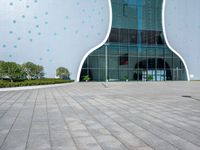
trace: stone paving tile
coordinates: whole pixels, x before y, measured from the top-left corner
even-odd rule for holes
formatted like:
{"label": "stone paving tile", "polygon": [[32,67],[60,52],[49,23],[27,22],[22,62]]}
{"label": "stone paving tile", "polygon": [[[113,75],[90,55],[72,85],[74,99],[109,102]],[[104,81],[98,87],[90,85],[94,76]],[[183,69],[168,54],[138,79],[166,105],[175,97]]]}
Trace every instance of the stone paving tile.
{"label": "stone paving tile", "polygon": [[[132,82],[122,83],[108,83],[106,87],[103,83],[74,83],[69,86],[51,87],[40,89],[4,92],[0,92],[0,150],[103,150],[195,150],[200,150],[200,101],[196,99],[200,98],[200,82],[152,82],[146,83]],[[194,97],[194,99],[183,97],[184,95],[188,95]]]}

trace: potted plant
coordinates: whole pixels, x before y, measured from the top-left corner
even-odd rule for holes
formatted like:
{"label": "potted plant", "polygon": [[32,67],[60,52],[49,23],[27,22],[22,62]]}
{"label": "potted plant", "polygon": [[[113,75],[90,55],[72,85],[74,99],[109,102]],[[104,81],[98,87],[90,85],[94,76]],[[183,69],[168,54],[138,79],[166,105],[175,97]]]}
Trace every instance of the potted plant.
{"label": "potted plant", "polygon": [[147,81],[152,81],[153,80],[153,76],[152,75],[148,75],[147,77]]}
{"label": "potted plant", "polygon": [[128,76],[126,75],[125,74],[124,78],[127,83],[128,81]]}
{"label": "potted plant", "polygon": [[87,82],[91,79],[90,78],[89,75],[84,75],[83,78],[84,81]]}

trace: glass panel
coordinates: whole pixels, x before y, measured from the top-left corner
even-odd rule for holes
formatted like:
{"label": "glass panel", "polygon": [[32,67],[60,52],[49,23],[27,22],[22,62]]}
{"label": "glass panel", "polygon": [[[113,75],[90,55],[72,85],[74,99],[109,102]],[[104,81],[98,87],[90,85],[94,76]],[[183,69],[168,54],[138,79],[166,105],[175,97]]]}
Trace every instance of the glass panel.
{"label": "glass panel", "polygon": [[165,57],[173,57],[173,52],[170,50],[166,48],[165,49]]}
{"label": "glass panel", "polygon": [[117,46],[110,46],[106,47],[108,48],[107,52],[109,56],[115,55],[119,55],[119,47]]}
{"label": "glass panel", "polygon": [[128,76],[128,70],[126,69],[120,69],[119,72],[119,79],[123,81],[124,79],[125,81]]}
{"label": "glass panel", "polygon": [[99,69],[90,69],[90,76],[91,80],[98,81],[99,81]]}
{"label": "glass panel", "polygon": [[128,30],[124,29],[121,29],[120,32],[120,42],[123,43],[128,43]]}
{"label": "glass panel", "polygon": [[118,74],[118,70],[114,69],[109,69],[108,76],[108,80],[111,81],[118,81],[119,79]]}
{"label": "glass panel", "polygon": [[89,68],[98,68],[98,56],[89,56]]}
{"label": "glass panel", "polygon": [[137,47],[133,46],[129,46],[128,48],[129,52],[128,51],[129,55],[129,56],[136,57],[138,56],[138,51]]}
{"label": "glass panel", "polygon": [[147,50],[147,56],[150,57],[154,56],[155,58],[156,54],[156,49],[152,47],[148,47]]}
{"label": "glass panel", "polygon": [[166,58],[165,61],[165,68],[168,69],[173,68],[173,58]]}
{"label": "glass panel", "polygon": [[113,28],[112,27],[111,33],[109,37],[109,42],[119,42],[119,29]]}
{"label": "glass panel", "polygon": [[99,68],[103,69],[101,68],[105,68],[106,63],[105,62],[105,56],[98,56],[98,58],[97,58],[99,61],[98,60],[99,64]]}
{"label": "glass panel", "polygon": [[110,69],[114,69],[118,68],[119,64],[119,58],[117,57],[109,56],[108,59],[108,68]]}
{"label": "glass panel", "polygon": [[159,57],[163,58],[164,56],[164,51],[163,47],[157,47],[156,49],[156,53],[157,57]]}
{"label": "glass panel", "polygon": [[138,56],[145,56],[146,58],[147,54],[146,48],[140,48],[142,49],[138,49]]}

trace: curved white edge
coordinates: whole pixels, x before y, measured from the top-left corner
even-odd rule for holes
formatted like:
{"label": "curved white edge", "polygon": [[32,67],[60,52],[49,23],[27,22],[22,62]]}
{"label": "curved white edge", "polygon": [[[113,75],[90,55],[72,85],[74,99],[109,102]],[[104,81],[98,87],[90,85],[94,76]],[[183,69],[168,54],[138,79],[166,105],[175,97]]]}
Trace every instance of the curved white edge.
{"label": "curved white edge", "polygon": [[82,59],[80,64],[79,67],[77,75],[75,82],[79,82],[81,71],[83,65],[85,60],[86,60],[86,59],[91,53],[99,48],[104,45],[109,37],[111,31],[112,25],[112,9],[111,0],[108,0],[109,10],[109,25],[108,30],[106,36],[102,42],[98,45],[93,48],[86,53]]}
{"label": "curved white edge", "polygon": [[162,11],[162,24],[164,37],[167,45],[169,49],[175,53],[181,60],[183,63],[186,70],[187,80],[190,81],[189,71],[186,63],[183,57],[170,45],[168,40],[166,32],[165,19],[165,9],[166,1],[168,0],[163,0]]}

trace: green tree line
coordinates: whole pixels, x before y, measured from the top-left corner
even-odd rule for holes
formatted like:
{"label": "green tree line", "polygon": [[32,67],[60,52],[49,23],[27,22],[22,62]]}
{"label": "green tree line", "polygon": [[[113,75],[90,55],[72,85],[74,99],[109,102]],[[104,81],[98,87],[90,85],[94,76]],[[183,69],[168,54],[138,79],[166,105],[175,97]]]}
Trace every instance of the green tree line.
{"label": "green tree line", "polygon": [[31,62],[27,62],[21,65],[16,63],[17,62],[10,62],[0,61],[0,78],[3,79],[8,79],[12,82],[13,82],[17,80],[24,80],[28,79],[29,80],[36,79],[40,79],[44,77],[44,70],[43,66],[38,65]]}

